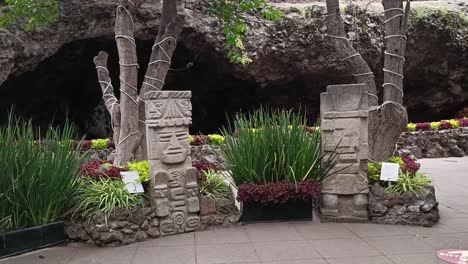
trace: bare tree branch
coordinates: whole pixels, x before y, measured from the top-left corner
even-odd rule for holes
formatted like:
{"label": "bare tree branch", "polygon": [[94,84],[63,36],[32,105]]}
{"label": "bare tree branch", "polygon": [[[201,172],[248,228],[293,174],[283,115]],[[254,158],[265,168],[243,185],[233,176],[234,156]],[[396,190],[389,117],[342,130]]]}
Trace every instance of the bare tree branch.
{"label": "bare tree branch", "polygon": [[369,98],[369,105],[374,106],[378,104],[377,92],[373,73],[368,65],[359,53],[356,51],[347,37],[344,28],[344,24],[340,14],[339,0],[326,0],[328,14],[326,16],[328,37],[334,46],[337,52],[341,57],[341,58],[351,70],[357,82],[365,84],[368,91],[371,95]]}
{"label": "bare tree branch", "polygon": [[118,142],[120,131],[120,124],[121,120],[120,107],[118,100],[115,96],[114,91],[109,74],[107,66],[108,54],[105,52],[101,51],[93,60],[96,66],[96,69],[103,96],[104,103],[111,117],[111,123],[113,131],[113,138],[114,142]]}

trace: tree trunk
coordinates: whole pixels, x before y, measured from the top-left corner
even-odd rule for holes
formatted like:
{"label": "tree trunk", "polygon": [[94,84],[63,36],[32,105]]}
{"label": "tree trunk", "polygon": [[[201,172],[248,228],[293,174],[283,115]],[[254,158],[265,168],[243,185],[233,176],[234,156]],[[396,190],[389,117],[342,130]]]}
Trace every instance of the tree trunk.
{"label": "tree trunk", "polygon": [[115,29],[115,37],[117,44],[119,58],[120,72],[120,86],[121,98],[120,102],[121,116],[120,138],[118,142],[115,142],[116,148],[116,158],[114,162],[117,166],[125,165],[133,159],[139,141],[138,114],[137,91],[138,64],[136,50],[136,43],[134,37],[133,26],[133,13],[137,10],[133,2],[122,0],[121,6],[117,7]]}
{"label": "tree trunk", "polygon": [[359,53],[354,48],[348,38],[344,29],[344,24],[340,15],[339,0],[326,0],[327,9],[327,13],[326,17],[328,37],[334,46],[341,59],[351,70],[357,82],[365,84],[369,93],[369,106],[374,106],[378,104],[377,92],[373,73],[368,65]]}
{"label": "tree trunk", "polygon": [[378,162],[387,160],[394,155],[396,144],[402,132],[404,131],[408,121],[407,111],[403,105],[403,73],[404,57],[406,45],[406,28],[410,7],[407,1],[406,12],[403,8],[402,0],[383,0],[385,19],[385,34],[386,44],[384,68],[384,102],[382,106],[372,109],[369,118],[369,144],[370,156],[372,160]]}
{"label": "tree trunk", "polygon": [[[183,28],[185,21],[185,17],[182,11],[183,7],[179,1],[171,0],[164,0],[163,4],[161,21],[157,37],[153,46],[151,55],[139,97],[139,127],[140,131],[145,131],[145,109],[143,97],[148,91],[162,90],[164,85],[164,81],[171,64],[171,59],[177,45],[177,40]],[[142,151],[142,158],[147,160],[146,133],[141,133],[140,142],[140,148]]]}
{"label": "tree trunk", "polygon": [[115,165],[125,165],[130,161],[136,159],[147,159],[145,133],[146,135],[144,103],[143,96],[149,91],[162,89],[171,63],[171,59],[177,44],[177,39],[183,28],[185,17],[182,11],[182,0],[164,0],[159,31],[153,47],[151,57],[142,87],[139,93],[137,88],[138,66],[133,27],[133,15],[144,0],[121,0],[116,12],[115,32],[119,58],[120,72],[120,104],[115,96],[107,67],[107,53],[101,52],[94,59],[100,84],[103,94],[103,99],[111,116],[112,120],[116,153]]}
{"label": "tree trunk", "polygon": [[375,161],[385,161],[393,155],[396,143],[402,131],[404,130],[407,123],[407,116],[406,109],[402,106],[403,98],[403,69],[406,40],[405,36],[409,11],[409,1],[404,12],[403,7],[402,0],[383,0],[385,19],[384,23],[385,25],[387,48],[385,52],[384,73],[384,103],[377,107],[378,100],[374,78],[368,65],[352,46],[346,35],[343,22],[340,15],[339,4],[339,0],[327,0],[327,26],[328,36],[332,42],[336,50],[353,73],[358,83],[364,83],[368,88],[370,94],[369,103],[370,108],[369,119],[369,152],[370,160]]}

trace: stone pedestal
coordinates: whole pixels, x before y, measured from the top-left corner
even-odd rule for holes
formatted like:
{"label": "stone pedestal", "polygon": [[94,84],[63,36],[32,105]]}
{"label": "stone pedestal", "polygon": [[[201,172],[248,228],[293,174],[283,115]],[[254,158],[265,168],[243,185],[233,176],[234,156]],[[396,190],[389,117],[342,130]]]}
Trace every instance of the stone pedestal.
{"label": "stone pedestal", "polygon": [[321,213],[323,221],[336,221],[357,222],[368,221],[368,197],[369,189],[367,175],[368,143],[368,96],[365,90],[365,86],[360,84],[351,84],[347,85],[333,85],[327,87],[327,92],[321,93],[321,122],[322,150],[326,156],[336,152],[340,161],[336,168],[337,172],[323,181],[322,186],[322,198]]}
{"label": "stone pedestal", "polygon": [[188,128],[191,123],[191,91],[156,91],[145,94],[146,133],[151,180],[150,194],[151,202],[157,216],[160,220],[160,234],[164,235],[194,231],[200,227],[198,189],[196,178],[196,169],[192,167],[192,162],[190,156],[189,132]]}

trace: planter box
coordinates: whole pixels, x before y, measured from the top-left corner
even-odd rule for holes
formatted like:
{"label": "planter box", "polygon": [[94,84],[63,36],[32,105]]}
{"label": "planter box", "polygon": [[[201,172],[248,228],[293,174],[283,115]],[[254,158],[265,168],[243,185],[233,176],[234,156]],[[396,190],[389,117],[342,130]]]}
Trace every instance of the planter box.
{"label": "planter box", "polygon": [[13,231],[2,234],[0,234],[0,258],[6,257],[54,245],[62,243],[65,241],[64,222],[56,222],[50,224]]}
{"label": "planter box", "polygon": [[292,200],[294,201],[289,201],[283,204],[273,204],[251,203],[243,203],[242,206],[243,213],[242,218],[244,223],[264,222],[277,221],[302,221],[307,220],[311,221],[313,213],[313,205],[312,200],[307,201],[301,200]]}

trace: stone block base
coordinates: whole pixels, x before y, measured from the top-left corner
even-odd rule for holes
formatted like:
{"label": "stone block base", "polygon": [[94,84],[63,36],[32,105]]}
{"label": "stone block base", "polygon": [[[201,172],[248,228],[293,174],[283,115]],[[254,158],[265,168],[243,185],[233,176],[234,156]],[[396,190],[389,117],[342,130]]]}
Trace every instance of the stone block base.
{"label": "stone block base", "polygon": [[406,192],[401,195],[393,193],[386,192],[384,188],[375,184],[371,189],[369,205],[370,210],[369,213],[371,223],[386,224],[392,224],[413,225],[429,227],[437,223],[440,219],[438,207],[438,203],[435,196],[435,190],[433,186],[429,186],[419,191],[417,194],[412,192]]}
{"label": "stone block base", "polygon": [[368,222],[368,210],[367,212],[368,199],[367,194],[344,195],[328,194],[323,194],[322,199],[322,205],[320,209],[321,218],[323,222]]}

